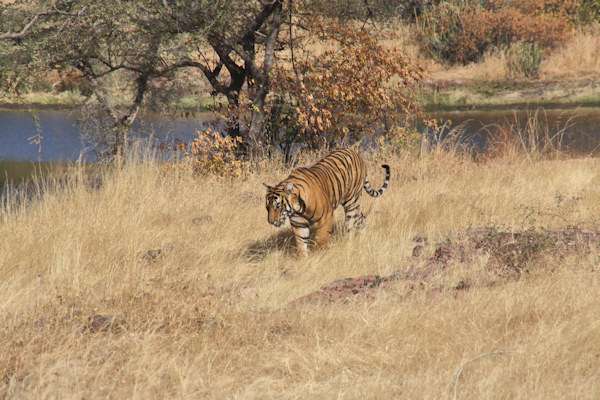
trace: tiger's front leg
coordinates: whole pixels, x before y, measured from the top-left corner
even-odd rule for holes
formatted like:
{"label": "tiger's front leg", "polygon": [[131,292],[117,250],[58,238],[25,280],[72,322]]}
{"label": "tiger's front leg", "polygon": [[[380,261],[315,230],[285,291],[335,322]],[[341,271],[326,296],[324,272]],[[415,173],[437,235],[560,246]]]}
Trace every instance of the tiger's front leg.
{"label": "tiger's front leg", "polygon": [[292,229],[295,237],[295,241],[298,254],[299,257],[308,257],[308,244],[310,232],[308,226],[303,226],[299,225],[299,226],[292,225]]}
{"label": "tiger's front leg", "polygon": [[315,236],[315,241],[318,248],[328,245],[329,241],[330,234],[332,233],[333,227],[333,215],[328,217],[323,217],[317,225]]}

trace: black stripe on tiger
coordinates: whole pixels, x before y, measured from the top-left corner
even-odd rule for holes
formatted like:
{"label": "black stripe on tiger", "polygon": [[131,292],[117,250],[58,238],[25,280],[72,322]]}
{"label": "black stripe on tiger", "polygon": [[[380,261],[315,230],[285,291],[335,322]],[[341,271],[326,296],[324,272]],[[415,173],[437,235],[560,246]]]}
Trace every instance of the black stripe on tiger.
{"label": "black stripe on tiger", "polygon": [[311,167],[302,167],[295,170],[285,179],[273,187],[265,185],[267,189],[266,202],[269,223],[279,227],[284,225],[286,218],[290,218],[299,254],[306,255],[308,250],[309,227],[315,226],[315,243],[319,247],[327,244],[333,227],[333,211],[340,205],[344,206],[345,216],[345,225],[348,230],[354,228],[363,229],[365,225],[365,216],[360,210],[359,199],[363,188],[371,196],[376,197],[381,196],[388,187],[390,176],[390,169],[388,165],[381,165],[386,171],[385,181],[379,190],[373,189],[367,177],[366,165],[360,156],[354,151],[350,149],[343,149],[334,151]]}

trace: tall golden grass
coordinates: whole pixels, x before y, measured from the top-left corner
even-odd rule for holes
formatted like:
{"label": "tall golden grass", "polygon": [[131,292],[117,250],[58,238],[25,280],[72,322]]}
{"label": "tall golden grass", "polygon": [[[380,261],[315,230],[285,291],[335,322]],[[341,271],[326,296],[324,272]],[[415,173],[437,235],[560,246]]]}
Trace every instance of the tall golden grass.
{"label": "tall golden grass", "polygon": [[[573,31],[565,42],[557,48],[545,51],[544,59],[540,65],[539,78],[543,80],[578,79],[597,77],[600,72],[600,37],[597,25]],[[504,80],[511,78],[506,54],[507,50],[492,50],[484,55],[481,61],[464,65],[459,65],[452,67],[431,63],[429,68],[433,76],[437,79],[475,79],[487,81]]]}
{"label": "tall golden grass", "polygon": [[540,67],[540,74],[542,79],[588,78],[593,77],[597,77],[600,72],[600,27],[596,26],[592,26],[587,28],[580,28],[573,32],[569,39],[563,45],[547,56]]}
{"label": "tall golden grass", "polygon": [[[600,161],[594,158],[567,159],[495,158],[477,163],[455,152],[435,151],[418,155],[380,155],[367,157],[374,186],[382,181],[381,162],[392,165],[392,181],[383,198],[361,198],[369,219],[366,235],[334,234],[330,248],[314,252],[305,260],[295,259],[290,226],[277,230],[266,223],[262,182],[271,184],[284,178],[291,169],[275,162],[262,164],[246,179],[225,180],[166,172],[154,157],[132,158],[120,168],[104,168],[91,179],[80,165],[25,197],[12,191],[0,212],[0,395],[5,398],[441,398],[596,398],[600,392],[600,273],[599,248],[557,259],[544,257],[532,262],[528,275],[483,279],[481,263],[456,262],[452,270],[409,295],[399,284],[374,298],[359,297],[343,302],[289,305],[294,300],[333,280],[367,274],[385,274],[409,269],[414,236],[423,231],[434,244],[471,227],[489,226],[504,230],[600,226]],[[445,289],[469,277],[485,283],[460,292]]]}

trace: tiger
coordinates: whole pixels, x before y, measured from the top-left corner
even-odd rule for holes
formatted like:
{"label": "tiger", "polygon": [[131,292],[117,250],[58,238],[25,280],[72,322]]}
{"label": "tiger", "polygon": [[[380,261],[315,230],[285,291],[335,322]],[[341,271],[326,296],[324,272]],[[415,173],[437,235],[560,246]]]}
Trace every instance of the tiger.
{"label": "tiger", "polygon": [[365,228],[365,216],[361,211],[358,201],[363,189],[372,197],[380,197],[387,189],[390,177],[390,168],[387,164],[382,165],[386,172],[385,181],[379,190],[374,190],[368,181],[366,163],[353,149],[337,149],[310,167],[301,167],[292,171],[288,177],[273,187],[262,183],[266,189],[267,222],[279,228],[283,226],[289,217],[299,258],[308,256],[308,246],[310,231],[309,227],[315,227],[315,243],[317,248],[327,245],[333,229],[333,212],[339,205],[343,206],[345,214],[345,227],[348,232],[353,228],[360,230]]}

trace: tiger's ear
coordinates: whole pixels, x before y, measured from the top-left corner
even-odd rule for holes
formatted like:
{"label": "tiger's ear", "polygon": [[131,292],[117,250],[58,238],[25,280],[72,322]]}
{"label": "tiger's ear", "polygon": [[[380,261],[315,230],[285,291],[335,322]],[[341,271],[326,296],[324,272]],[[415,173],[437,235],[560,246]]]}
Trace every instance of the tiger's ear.
{"label": "tiger's ear", "polygon": [[264,189],[268,189],[267,190],[271,188],[269,185],[263,183],[263,186],[266,188]]}
{"label": "tiger's ear", "polygon": [[290,195],[292,192],[294,184],[292,182],[288,182],[286,185],[285,189],[285,193],[286,195]]}

